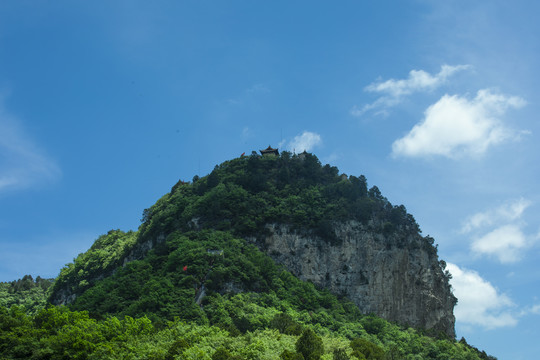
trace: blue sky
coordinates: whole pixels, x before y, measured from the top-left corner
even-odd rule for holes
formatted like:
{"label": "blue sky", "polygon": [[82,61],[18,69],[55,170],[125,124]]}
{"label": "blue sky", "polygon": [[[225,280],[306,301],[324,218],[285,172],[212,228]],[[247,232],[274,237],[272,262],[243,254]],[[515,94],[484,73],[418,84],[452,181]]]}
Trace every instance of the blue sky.
{"label": "blue sky", "polygon": [[0,3],[0,281],[10,281],[29,273],[50,278],[108,229],[137,229],[142,212],[179,181],[206,174],[222,161],[272,145],[295,151],[306,149],[349,175],[365,175],[393,204],[404,204],[417,220],[424,233],[437,239],[440,257],[449,263],[457,298],[457,337],[465,336],[470,343],[501,359],[532,359],[540,352],[537,339],[540,332],[540,202],[539,177],[540,49],[539,4],[534,1],[417,1],[338,2],[306,1],[165,1],[157,2],[129,1],[5,1]]}

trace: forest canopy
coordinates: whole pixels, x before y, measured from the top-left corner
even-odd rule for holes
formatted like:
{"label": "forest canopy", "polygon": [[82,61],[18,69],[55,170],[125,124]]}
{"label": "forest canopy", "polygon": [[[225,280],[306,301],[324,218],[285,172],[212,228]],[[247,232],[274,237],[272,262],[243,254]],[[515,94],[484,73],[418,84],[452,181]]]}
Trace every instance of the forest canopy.
{"label": "forest canopy", "polygon": [[[405,207],[392,205],[375,186],[369,188],[365,177],[340,175],[337,168],[322,164],[314,155],[283,152],[280,156],[245,156],[220,164],[208,175],[190,182],[180,181],[154,205],[143,211],[142,223],[137,231],[112,230],[98,238],[90,249],[65,266],[54,281],[28,277],[0,285],[0,353],[4,359],[337,359],[495,359],[462,341],[458,341],[441,334],[391,323],[372,314],[364,314],[350,301],[299,279],[274,261],[250,240],[264,234],[268,224],[280,223],[330,242],[339,241],[331,229],[334,222],[357,221],[380,233],[397,232],[419,234],[420,229]],[[420,237],[425,248],[436,252],[432,238]],[[62,298],[66,306],[52,306]]]}

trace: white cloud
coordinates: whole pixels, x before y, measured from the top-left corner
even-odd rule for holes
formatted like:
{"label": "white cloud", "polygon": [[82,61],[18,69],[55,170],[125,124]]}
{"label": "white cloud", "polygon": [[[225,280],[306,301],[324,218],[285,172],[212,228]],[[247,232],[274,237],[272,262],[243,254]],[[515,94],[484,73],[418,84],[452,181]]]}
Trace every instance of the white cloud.
{"label": "white cloud", "polygon": [[497,257],[501,263],[510,263],[519,261],[523,250],[528,247],[528,243],[524,234],[518,226],[512,224],[499,227],[478,239],[474,240],[471,246],[472,251],[478,254]]}
{"label": "white cloud", "polygon": [[318,146],[322,143],[322,139],[319,134],[307,131],[304,131],[302,134],[295,136],[293,140],[288,143],[287,147],[288,149],[297,152],[295,153],[300,153],[304,151],[310,151],[314,148]]}
{"label": "white cloud", "polygon": [[393,79],[372,83],[365,88],[365,91],[369,92],[385,94],[372,103],[367,104],[360,108],[356,106],[349,112],[354,116],[362,116],[365,112],[381,108],[383,109],[375,113],[377,114],[383,114],[387,113],[386,109],[396,105],[401,102],[403,97],[417,92],[433,90],[445,83],[448,77],[461,70],[469,69],[470,65],[460,65],[454,66],[446,65],[442,65],[439,73],[432,75],[423,70],[410,70],[408,79],[401,79],[397,80]]}
{"label": "white cloud", "polygon": [[0,105],[0,192],[10,189],[21,188],[25,188],[46,181],[54,181],[60,176],[61,172],[56,162],[46,155],[24,132],[20,127],[18,122],[5,113]]}
{"label": "white cloud", "polygon": [[521,198],[520,199],[509,202],[495,209],[484,211],[486,212],[480,212],[473,215],[468,218],[462,228],[462,233],[467,233],[480,228],[494,225],[503,222],[511,222],[519,219],[527,208],[531,205],[531,201]]}
{"label": "white cloud", "polygon": [[474,236],[471,246],[471,251],[477,255],[484,255],[497,258],[502,263],[509,263],[516,262],[520,260],[524,251],[534,243],[538,239],[534,236],[529,236],[523,233],[522,227],[526,224],[521,219],[525,211],[531,204],[529,200],[522,198],[508,202],[496,208],[474,214],[466,220],[461,230],[462,233],[472,233]]}
{"label": "white cloud", "polygon": [[408,156],[412,157],[438,155],[453,158],[465,155],[481,155],[491,146],[511,138],[518,139],[516,131],[504,127],[500,118],[509,108],[518,108],[525,105],[525,101],[519,97],[496,94],[487,89],[479,90],[475,99],[470,100],[464,97],[444,95],[438,102],[430,106],[425,112],[425,117],[422,122],[414,126],[410,132],[402,138],[395,141],[392,146],[394,156]]}
{"label": "white cloud", "polygon": [[382,108],[382,110],[378,110],[374,115],[388,115],[388,111],[387,108],[397,105],[400,101],[400,99],[388,97],[381,97],[371,104],[367,104],[360,108],[359,109],[356,105],[351,109],[350,114],[354,116],[359,117],[365,113],[371,110]]}
{"label": "white cloud", "polygon": [[465,65],[451,66],[447,65],[443,65],[440,72],[434,76],[422,70],[411,70],[407,79],[396,80],[392,79],[385,81],[371,84],[366,87],[366,91],[372,92],[387,93],[393,98],[396,98],[416,92],[433,89],[441,85],[446,81],[448,77],[459,71],[467,69],[471,66]]}
{"label": "white cloud", "polygon": [[521,311],[519,315],[521,316],[525,316],[533,314],[534,315],[540,315],[540,304],[536,304]]}
{"label": "white cloud", "polygon": [[448,263],[447,268],[453,276],[450,282],[454,290],[454,294],[458,298],[458,302],[455,311],[456,320],[461,323],[491,329],[510,326],[515,326],[518,322],[515,315],[509,311],[514,305],[511,299],[504,294],[499,293],[495,287],[489,282],[484,279],[475,271],[461,268],[454,264]]}

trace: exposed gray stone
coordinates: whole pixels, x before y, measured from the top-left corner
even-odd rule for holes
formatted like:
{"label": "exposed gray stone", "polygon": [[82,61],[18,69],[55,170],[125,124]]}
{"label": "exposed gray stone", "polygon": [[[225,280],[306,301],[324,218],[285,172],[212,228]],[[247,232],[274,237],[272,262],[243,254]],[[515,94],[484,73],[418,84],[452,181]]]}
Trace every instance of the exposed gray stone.
{"label": "exposed gray stone", "polygon": [[436,252],[427,239],[406,231],[397,231],[387,235],[373,231],[371,227],[355,222],[335,224],[336,235],[339,241],[331,243],[319,237],[296,233],[284,225],[269,225],[270,234],[259,245],[274,259],[285,266],[298,277],[328,289],[335,294],[345,295],[365,313],[373,313],[388,320],[418,328],[430,329],[443,332],[450,336],[455,337],[453,309],[456,301],[444,272],[439,263]]}

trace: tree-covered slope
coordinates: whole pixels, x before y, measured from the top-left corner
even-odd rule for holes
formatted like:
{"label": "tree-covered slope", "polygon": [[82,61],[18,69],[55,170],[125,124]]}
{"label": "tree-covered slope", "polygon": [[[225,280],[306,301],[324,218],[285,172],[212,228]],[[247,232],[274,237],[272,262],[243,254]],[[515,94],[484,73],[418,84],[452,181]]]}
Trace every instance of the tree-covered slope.
{"label": "tree-covered slope", "polygon": [[[339,175],[338,169],[329,165],[322,166],[315,155],[307,153],[296,156],[284,151],[279,157],[254,155],[230,160],[219,165],[207,176],[200,178],[195,176],[192,182],[179,181],[171,190],[143,213],[142,224],[137,232],[112,231],[100,237],[87,253],[79,255],[74,262],[62,269],[54,287],[51,299],[53,303],[68,303],[93,285],[96,281],[109,275],[128,260],[143,258],[147,250],[173,232],[197,231],[204,229],[227,231],[239,237],[261,237],[267,232],[266,225],[273,223],[287,224],[299,232],[316,234],[330,242],[337,241],[331,224],[336,221],[356,220],[363,223],[371,223],[375,232],[390,233],[398,229],[402,232],[418,234],[420,229],[412,216],[407,213],[404,206],[393,206],[375,186],[369,189],[365,177]],[[432,238],[421,238],[423,248],[436,253]]]}
{"label": "tree-covered slope", "polygon": [[169,233],[175,230],[187,230],[205,228],[231,231],[238,236],[259,235],[269,223],[290,224],[299,230],[315,232],[331,241],[335,240],[331,228],[332,221],[358,220],[364,224],[375,219],[379,228],[375,230],[390,232],[398,228],[417,233],[419,228],[412,215],[408,214],[404,206],[393,206],[380,192],[375,185],[368,190],[367,178],[339,174],[338,168],[327,165],[322,166],[315,155],[307,153],[296,155],[284,152],[279,156],[261,156],[253,155],[230,160],[219,165],[207,176],[202,178],[194,177],[193,183],[179,182],[153,206],[144,211],[141,232],[142,238],[151,234]]}
{"label": "tree-covered slope", "polygon": [[[103,319],[95,319],[86,312],[73,312],[64,307],[54,307],[43,309],[34,316],[29,316],[15,306],[10,309],[0,307],[0,355],[2,359],[33,359],[136,360],[171,360],[175,359],[190,360],[234,360],[319,359],[323,360],[402,359],[412,360],[427,359],[440,359],[457,360],[496,359],[467,344],[465,340],[457,342],[424,336],[412,329],[402,329],[379,318],[368,316],[348,325],[351,331],[357,329],[361,336],[351,339],[346,336],[327,329],[324,324],[309,325],[301,322],[310,318],[309,313],[290,311],[272,316],[268,327],[240,334],[233,333],[220,327],[185,322],[178,319],[170,322],[156,324],[144,317],[138,319],[110,317]],[[253,317],[262,318],[269,315],[265,311],[272,312],[272,308],[254,306],[241,296],[224,305],[231,307],[240,305],[239,313],[248,310]]]}
{"label": "tree-covered slope", "polygon": [[55,279],[44,279],[38,276],[35,280],[29,274],[20,279],[13,281],[0,283],[0,306],[8,308],[14,305],[20,306],[25,309],[26,312],[32,314],[36,312],[47,304],[47,300],[50,295],[50,289]]}
{"label": "tree-covered slope", "polygon": [[[259,240],[268,234],[268,224],[283,224],[299,234],[314,236],[331,244],[340,244],[333,225],[338,222],[354,221],[365,226],[383,240],[398,238],[395,234],[414,236],[416,245],[436,258],[436,251],[431,238],[419,236],[419,227],[403,206],[394,206],[374,187],[368,189],[366,178],[340,175],[337,168],[321,164],[313,154],[292,155],[285,151],[280,157],[250,156],[231,160],[219,165],[207,176],[188,182],[181,181],[144,213],[139,231],[112,230],[97,239],[91,248],[62,269],[52,288],[50,302],[68,307],[51,307],[29,314],[19,307],[0,307],[0,354],[7,359],[381,359],[488,359],[487,355],[466,344],[440,334],[391,323],[372,314],[363,314],[355,304],[311,283],[299,279],[261,250]],[[386,245],[408,247],[407,242]]]}
{"label": "tree-covered slope", "polygon": [[362,314],[356,306],[345,299],[340,299],[308,282],[303,282],[275,263],[255,246],[226,232],[213,230],[174,232],[148,253],[144,259],[132,261],[108,277],[98,281],[81,295],[69,307],[48,307],[29,317],[20,307],[0,308],[0,354],[7,359],[312,359],[488,359],[487,355],[461,341],[427,336],[420,330],[398,326],[375,316]]}

